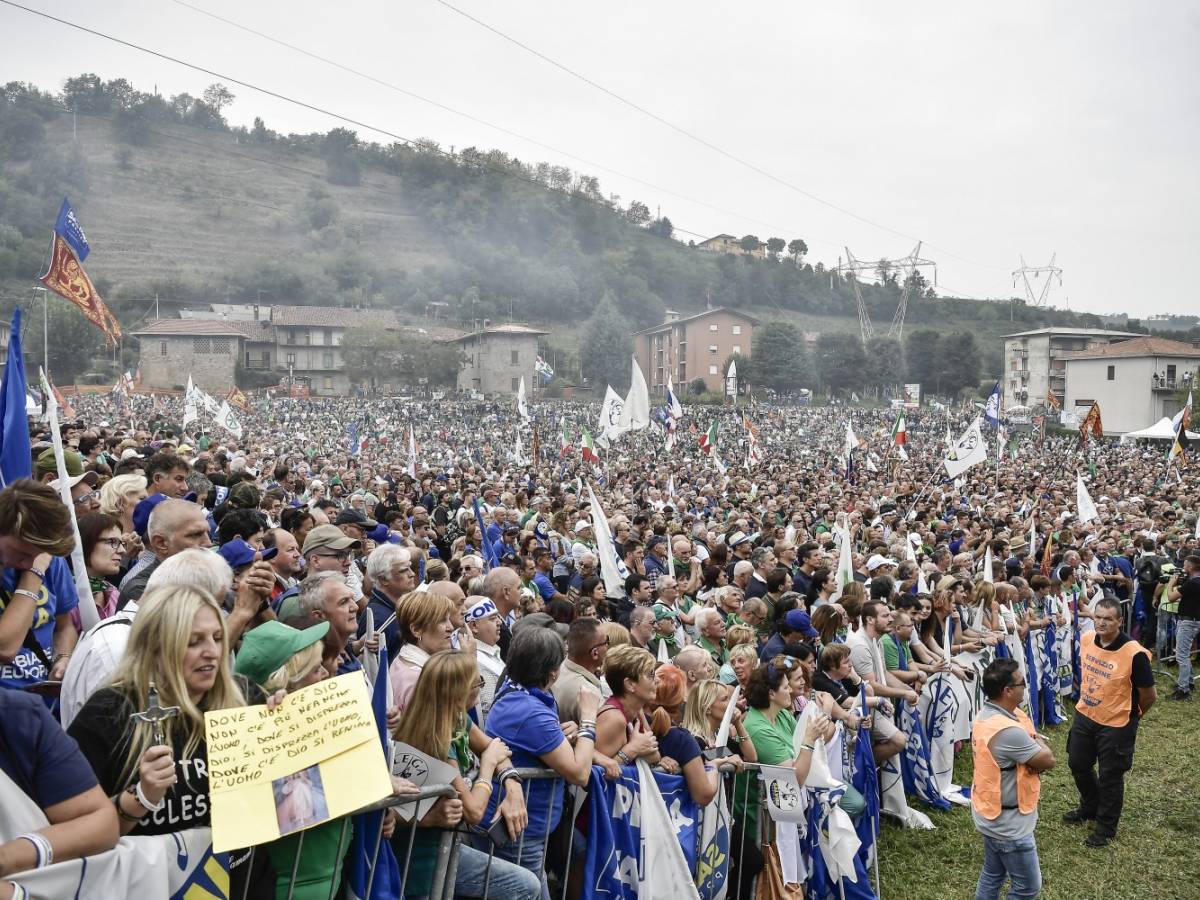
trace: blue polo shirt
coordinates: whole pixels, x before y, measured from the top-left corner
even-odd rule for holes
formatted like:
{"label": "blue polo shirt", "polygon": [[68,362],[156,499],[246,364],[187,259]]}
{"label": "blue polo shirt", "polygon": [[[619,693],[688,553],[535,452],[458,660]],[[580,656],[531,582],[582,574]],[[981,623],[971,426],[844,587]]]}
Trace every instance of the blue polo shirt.
{"label": "blue polo shirt", "polygon": [[[43,650],[47,658],[53,658],[53,639],[57,616],[69,612],[78,606],[78,596],[72,575],[64,559],[55,556],[47,569],[45,581],[39,591],[39,596],[33,616],[23,627],[28,630],[31,626],[34,638]],[[47,680],[48,672],[33,650],[22,646],[13,661],[0,667],[0,688],[20,688]],[[15,589],[22,572],[12,568],[5,568],[0,576],[0,587],[4,588],[0,600],[0,616],[7,608],[11,592]]]}
{"label": "blue polo shirt", "polygon": [[[498,693],[487,716],[486,731],[487,736],[501,738],[512,752],[512,764],[518,768],[545,768],[546,764],[541,757],[552,752],[565,741],[553,695],[537,688],[526,688],[506,681]],[[557,826],[562,811],[563,781],[559,778],[534,780],[530,783],[527,798],[529,822],[525,833],[526,840],[535,839],[540,840]],[[491,822],[502,793],[497,785],[491,796],[483,821]]]}
{"label": "blue polo shirt", "polygon": [[0,769],[43,810],[87,791],[98,784],[97,777],[76,743],[57,723],[39,697],[20,691],[0,689]]}
{"label": "blue polo shirt", "polygon": [[557,592],[554,586],[548,577],[543,572],[537,572],[533,579],[533,583],[539,592],[544,601],[548,601],[552,599]]}

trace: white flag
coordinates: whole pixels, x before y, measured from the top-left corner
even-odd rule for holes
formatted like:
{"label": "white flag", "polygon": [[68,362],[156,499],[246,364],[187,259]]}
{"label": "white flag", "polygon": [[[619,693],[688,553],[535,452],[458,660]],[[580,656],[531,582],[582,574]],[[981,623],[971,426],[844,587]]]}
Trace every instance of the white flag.
{"label": "white flag", "polygon": [[225,429],[239,439],[242,437],[242,427],[238,418],[233,412],[227,401],[222,401],[214,418],[214,423]]}
{"label": "white flag", "polygon": [[624,596],[625,588],[615,547],[605,514],[589,483],[588,489],[590,514],[600,561],[601,575],[604,581],[607,595],[613,597]]}
{"label": "white flag", "polygon": [[517,399],[517,410],[522,420],[528,423],[531,419],[528,411],[526,401],[524,376],[520,377]]}
{"label": "white flag", "polygon": [[635,357],[631,357],[631,385],[620,413],[619,424],[623,430],[642,430],[650,425],[650,415],[649,396],[647,384]]}
{"label": "white flag", "polygon": [[725,376],[726,386],[726,395],[736,398],[737,392],[737,383],[736,360],[732,360]]}
{"label": "white flag", "polygon": [[190,373],[189,376],[185,396],[184,416],[182,422],[182,427],[186,430],[189,424],[194,421],[198,420],[199,416],[197,405],[197,397]]}
{"label": "white flag", "polygon": [[1081,475],[1077,475],[1077,506],[1078,516],[1080,523],[1085,523],[1098,517],[1098,512],[1094,503],[1085,485]]}
{"label": "white flag", "polygon": [[409,431],[408,450],[407,473],[412,479],[416,480],[417,476],[417,454],[413,427],[410,423]]}
{"label": "white flag", "polygon": [[645,760],[638,758],[637,763],[640,793],[642,856],[642,867],[637,886],[637,897],[641,900],[699,900],[699,894],[678,836],[679,824],[668,809],[652,772]]}
{"label": "white flag", "polygon": [[980,430],[980,419],[976,418],[958,440],[951,445],[944,459],[946,470],[951,478],[957,478],[963,473],[972,467],[986,460],[987,456],[986,444]]}
{"label": "white flag", "polygon": [[598,435],[596,443],[606,450],[611,441],[615,441],[626,429],[620,424],[624,406],[624,401],[609,384],[608,384],[604,401],[602,405],[599,421]]}
{"label": "white flag", "polygon": [[986,546],[983,574],[983,581],[987,583],[993,583],[993,555],[990,541]]}

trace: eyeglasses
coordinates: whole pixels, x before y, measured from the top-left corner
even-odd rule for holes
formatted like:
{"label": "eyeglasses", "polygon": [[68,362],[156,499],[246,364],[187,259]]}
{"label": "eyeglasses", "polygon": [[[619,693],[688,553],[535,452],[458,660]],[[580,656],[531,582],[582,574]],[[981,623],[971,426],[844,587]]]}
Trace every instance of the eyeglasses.
{"label": "eyeglasses", "polygon": [[1008,687],[1015,688],[1023,688],[1027,686],[1027,681],[1016,682],[1014,681],[1009,683]]}
{"label": "eyeglasses", "polygon": [[105,545],[114,550],[120,550],[123,546],[123,540],[120,538],[100,538],[96,543]]}
{"label": "eyeglasses", "polygon": [[310,553],[310,556],[316,556],[326,558],[335,559],[339,561],[347,561],[350,557],[351,554],[347,551],[341,551],[330,553],[319,553],[315,552]]}
{"label": "eyeglasses", "polygon": [[80,505],[98,501],[100,497],[99,491],[90,491],[74,499],[74,505]]}
{"label": "eyeglasses", "polygon": [[606,637],[602,642],[594,644],[590,649],[592,651],[601,647],[606,647],[610,645],[610,638]]}

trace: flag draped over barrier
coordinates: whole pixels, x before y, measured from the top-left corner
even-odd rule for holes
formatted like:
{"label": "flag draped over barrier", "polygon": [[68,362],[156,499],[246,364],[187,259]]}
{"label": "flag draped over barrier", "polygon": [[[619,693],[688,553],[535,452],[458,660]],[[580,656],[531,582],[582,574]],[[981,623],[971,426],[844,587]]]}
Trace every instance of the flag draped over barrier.
{"label": "flag draped over barrier", "polygon": [[639,760],[639,768],[624,767],[620,778],[610,782],[599,767],[593,767],[587,854],[584,865],[584,896],[637,900],[699,897],[693,878],[702,811],[689,796],[684,778],[652,772]]}

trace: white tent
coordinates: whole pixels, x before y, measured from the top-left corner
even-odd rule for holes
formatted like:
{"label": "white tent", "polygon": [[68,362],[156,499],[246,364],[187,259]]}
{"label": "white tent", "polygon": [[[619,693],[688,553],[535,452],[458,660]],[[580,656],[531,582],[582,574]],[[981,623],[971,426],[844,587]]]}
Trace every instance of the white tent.
{"label": "white tent", "polygon": [[[1165,417],[1153,425],[1139,431],[1126,433],[1121,439],[1125,441],[1137,439],[1162,440],[1170,440],[1175,438],[1171,418]],[[1188,430],[1187,435],[1190,440],[1200,439],[1200,435]]]}

